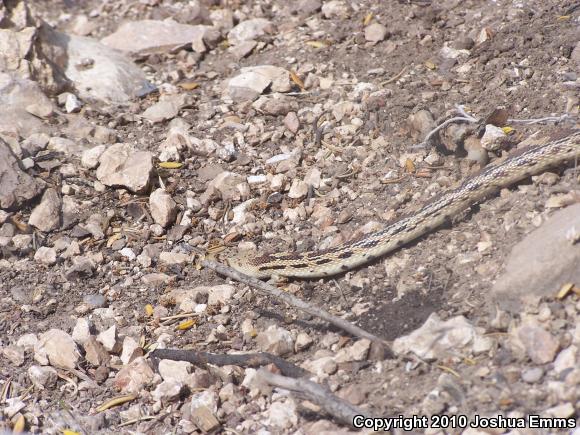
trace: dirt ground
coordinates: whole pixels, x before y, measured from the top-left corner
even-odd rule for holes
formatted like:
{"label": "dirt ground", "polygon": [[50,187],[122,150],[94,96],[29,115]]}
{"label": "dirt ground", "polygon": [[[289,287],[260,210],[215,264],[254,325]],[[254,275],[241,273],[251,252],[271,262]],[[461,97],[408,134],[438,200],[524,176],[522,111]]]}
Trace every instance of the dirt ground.
{"label": "dirt ground", "polygon": [[[510,118],[524,119],[578,112],[578,65],[570,57],[579,40],[579,10],[575,1],[553,0],[351,1],[347,17],[324,18],[320,11],[305,15],[291,1],[201,1],[210,9],[224,8],[271,20],[278,31],[262,36],[263,47],[240,60],[223,43],[188,64],[183,53],[148,55],[135,59],[155,84],[194,81],[200,86],[188,92],[193,102],[178,115],[193,126],[193,136],[229,142],[236,131],[224,125],[230,116],[252,125],[257,118],[270,138],[252,144],[252,153],[227,162],[214,156],[188,158],[181,170],[159,173],[177,204],[184,205],[187,190],[202,195],[208,184],[201,171],[231,171],[245,176],[268,173],[267,158],[303,146],[301,162],[290,171],[291,178],[302,179],[308,171],[317,168],[328,182],[306,198],[296,200],[283,193],[282,201],[274,202],[267,187],[250,190],[261,206],[252,210],[252,227],[236,228],[239,235],[232,247],[251,240],[264,252],[305,250],[350,239],[371,221],[377,227],[411,212],[480,168],[461,153],[438,146],[436,165],[418,161],[415,173],[405,173],[405,156],[435,154],[436,150],[411,148],[424,139],[408,118],[422,109],[430,112],[437,124],[451,116],[456,105],[463,105],[470,114],[483,119],[499,106],[508,110]],[[291,281],[289,291],[390,341],[418,329],[433,312],[443,319],[461,315],[493,337],[507,333],[492,326],[497,307],[488,295],[514,245],[535,228],[534,217],[545,212],[544,205],[551,195],[578,189],[578,174],[572,169],[559,168],[557,183],[549,185],[528,179],[459,215],[444,227],[371,264],[333,279]],[[115,309],[117,324],[155,342],[157,328],[145,318],[145,305],[161,306],[168,291],[227,282],[210,270],[154,264],[140,273],[162,272],[172,276],[170,284],[143,286],[134,269],[109,243],[86,242],[86,252],[101,252],[106,259],[93,275],[75,281],[65,278],[66,260],[51,266],[35,265],[32,254],[2,253],[15,267],[0,269],[0,330],[8,343],[27,333],[41,333],[53,327],[71,332],[86,295],[105,295],[106,306]],[[403,358],[382,361],[380,371],[374,362],[347,367],[328,382],[335,391],[356,391],[365,398],[357,404],[377,415],[480,414],[537,412],[557,403],[549,394],[549,376],[531,387],[512,373],[531,364],[506,354],[498,343],[489,353],[472,358],[418,364]],[[205,342],[218,323],[211,314],[202,318],[194,329],[174,332],[169,344],[173,348],[193,348],[220,353],[236,350],[257,351],[256,342],[241,340],[240,322],[251,317],[258,331],[274,324],[309,334],[315,345],[288,358],[297,365],[312,358],[328,329],[327,325],[263,296],[241,291],[244,285],[233,283],[242,296],[229,304],[227,331],[223,340]],[[298,135],[284,133],[284,116],[259,113],[249,104],[223,104],[220,89],[241,67],[271,64],[292,70],[303,80],[309,70],[333,81],[330,87],[315,86],[302,92],[295,84],[292,97],[301,121]],[[32,6],[38,15],[61,31],[68,31],[71,17],[96,10],[94,38],[106,37],[124,20],[171,18],[187,24],[180,2],[162,1],[108,2],[72,1],[38,1]],[[78,115],[95,124],[113,127],[121,141],[155,153],[167,134],[167,123],[150,124],[136,117],[160,97],[155,93],[124,107],[88,105],[81,114],[62,115],[62,136]],[[351,141],[330,133],[327,138],[339,151],[328,150],[316,142],[310,109],[330,102],[352,101],[360,105],[361,127]],[[131,217],[128,203],[146,204],[147,197],[109,189],[99,194],[89,187],[78,190],[86,215],[111,211],[110,228],[141,229],[142,224]],[[82,415],[116,394],[111,382],[105,382],[102,389],[80,392],[72,399],[65,387],[32,393],[43,413],[67,410]],[[186,234],[200,240],[198,249],[231,233],[233,223],[215,217],[241,202],[218,199],[197,211]],[[181,433],[178,403],[166,417],[129,428],[117,426],[121,420],[110,411],[109,424],[97,433]],[[191,252],[191,245],[181,240],[153,239],[138,232],[125,244],[138,253],[148,244]],[[263,433],[312,433],[308,426],[320,419],[320,414],[302,412],[297,425],[284,429],[262,428]],[[30,357],[20,368],[2,361],[0,376],[26,387],[26,369],[35,362]],[[389,32],[383,41],[373,44],[365,40],[365,18],[384,24]],[[362,100],[352,92],[357,83],[367,82],[387,92]],[[512,124],[511,143],[516,143],[541,127]],[[580,415],[580,384],[570,385],[576,418]],[[48,247],[72,229],[48,233],[40,242]],[[468,49],[459,59],[443,58],[441,48]],[[304,206],[307,215],[298,219],[287,218],[286,209]],[[311,216],[318,206],[331,208],[327,217]],[[550,302],[553,315],[564,309],[558,301]],[[94,171],[83,171],[89,186],[95,179]],[[432,394],[444,383],[444,398]],[[573,327],[574,318],[568,317],[564,328]],[[492,375],[481,376],[481,367],[487,367]],[[328,433],[348,428],[335,424]],[[168,306],[168,314],[178,314],[176,306]],[[307,41],[324,41],[319,49]],[[235,428],[235,417],[225,425]],[[58,174],[49,179],[59,185]],[[352,306],[365,307],[354,314]],[[26,219],[32,206],[21,213]],[[477,249],[483,241],[489,249]],[[91,378],[95,368],[86,368]]]}

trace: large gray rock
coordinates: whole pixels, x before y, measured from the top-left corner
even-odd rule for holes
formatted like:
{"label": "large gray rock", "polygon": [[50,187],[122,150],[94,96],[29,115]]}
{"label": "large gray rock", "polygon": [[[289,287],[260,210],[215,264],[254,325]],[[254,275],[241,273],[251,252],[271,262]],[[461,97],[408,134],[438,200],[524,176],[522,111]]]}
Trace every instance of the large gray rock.
{"label": "large gray rock", "polygon": [[0,209],[18,209],[26,202],[32,199],[42,192],[43,183],[33,178],[21,169],[19,165],[19,161],[10,148],[4,141],[0,139]]}
{"label": "large gray rock", "polygon": [[124,23],[117,31],[101,40],[104,45],[129,53],[144,53],[165,52],[182,45],[191,43],[194,51],[201,52],[207,51],[205,45],[214,46],[219,38],[219,31],[211,26],[181,24],[169,19],[163,21],[153,20],[143,20]]}
{"label": "large gray rock", "polygon": [[16,136],[27,137],[34,133],[46,132],[48,129],[36,115],[42,113],[48,113],[53,110],[53,106],[51,102],[45,95],[38,84],[28,79],[20,78],[14,74],[0,72],[0,133],[8,133]]}
{"label": "large gray rock", "polygon": [[506,263],[505,270],[494,285],[491,294],[491,299],[504,309],[515,312],[519,312],[526,301],[545,296],[554,296],[564,283],[580,283],[580,243],[573,243],[572,232],[580,232],[580,204],[575,204],[557,212],[541,226],[529,234],[519,243],[515,245]]}
{"label": "large gray rock", "polygon": [[44,50],[48,53],[55,53],[51,60],[61,68],[69,79],[74,83],[79,95],[82,99],[95,99],[110,102],[126,102],[132,99],[146,94],[155,88],[147,80],[142,70],[135,65],[125,54],[90,38],[65,34],[54,30],[48,26],[42,26],[39,35]]}

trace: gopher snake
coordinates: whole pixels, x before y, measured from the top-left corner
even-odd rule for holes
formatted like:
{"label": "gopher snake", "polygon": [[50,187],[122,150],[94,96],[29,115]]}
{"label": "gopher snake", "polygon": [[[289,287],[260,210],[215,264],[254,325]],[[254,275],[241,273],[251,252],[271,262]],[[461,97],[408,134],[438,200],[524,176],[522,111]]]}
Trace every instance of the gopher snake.
{"label": "gopher snake", "polygon": [[271,254],[239,254],[225,259],[229,266],[248,275],[262,279],[274,276],[309,278],[324,277],[344,272],[367,263],[400,247],[431,231],[467,207],[483,199],[494,192],[532,175],[540,173],[567,160],[580,159],[580,130],[574,130],[544,139],[543,144],[517,152],[499,164],[489,165],[479,173],[467,179],[456,188],[429,202],[414,214],[400,219],[388,225],[382,230],[372,233],[330,249],[298,253],[286,252]]}

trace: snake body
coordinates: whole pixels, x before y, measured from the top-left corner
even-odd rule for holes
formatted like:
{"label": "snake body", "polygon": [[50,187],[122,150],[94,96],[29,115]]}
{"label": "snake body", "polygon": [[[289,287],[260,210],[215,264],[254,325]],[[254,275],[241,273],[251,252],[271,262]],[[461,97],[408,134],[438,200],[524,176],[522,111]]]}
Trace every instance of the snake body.
{"label": "snake body", "polygon": [[580,130],[569,130],[558,135],[545,138],[543,144],[518,151],[499,164],[488,165],[479,173],[463,181],[457,188],[450,190],[425,205],[415,213],[397,220],[378,231],[347,242],[339,246],[322,250],[303,252],[283,252],[271,254],[239,254],[225,260],[229,266],[245,274],[262,279],[278,276],[283,277],[314,278],[325,277],[345,272],[372,261],[377,258],[395,250],[442,225],[446,221],[471,205],[480,201],[500,189],[511,185],[527,177],[543,172],[549,168],[580,158]]}

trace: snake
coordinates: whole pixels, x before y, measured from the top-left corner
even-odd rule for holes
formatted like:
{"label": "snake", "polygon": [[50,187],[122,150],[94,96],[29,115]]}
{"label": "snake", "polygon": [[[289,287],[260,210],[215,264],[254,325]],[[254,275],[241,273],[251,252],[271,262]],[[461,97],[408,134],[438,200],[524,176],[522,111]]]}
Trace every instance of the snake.
{"label": "snake", "polygon": [[433,231],[469,207],[487,198],[500,190],[526,178],[540,173],[569,161],[577,161],[580,157],[580,129],[569,129],[543,137],[535,142],[540,144],[513,151],[504,161],[489,164],[477,173],[467,178],[456,187],[429,201],[415,213],[399,218],[378,231],[367,234],[332,248],[300,252],[284,252],[272,253],[240,252],[224,258],[226,264],[237,271],[259,279],[309,278],[322,278],[343,273],[371,262]]}

